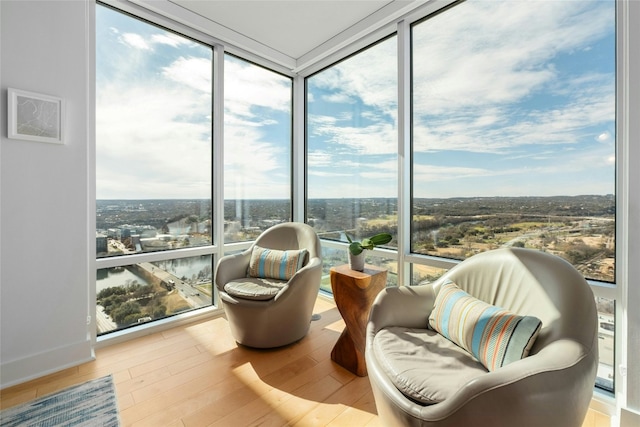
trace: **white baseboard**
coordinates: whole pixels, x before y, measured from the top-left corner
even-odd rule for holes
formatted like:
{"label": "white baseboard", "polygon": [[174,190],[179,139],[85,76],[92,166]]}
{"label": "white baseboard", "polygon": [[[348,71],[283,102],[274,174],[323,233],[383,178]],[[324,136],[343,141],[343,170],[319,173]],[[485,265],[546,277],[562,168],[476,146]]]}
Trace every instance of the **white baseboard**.
{"label": "white baseboard", "polygon": [[0,363],[0,389],[2,389],[28,381],[84,363],[96,359],[90,340],[72,344],[22,358],[6,362]]}

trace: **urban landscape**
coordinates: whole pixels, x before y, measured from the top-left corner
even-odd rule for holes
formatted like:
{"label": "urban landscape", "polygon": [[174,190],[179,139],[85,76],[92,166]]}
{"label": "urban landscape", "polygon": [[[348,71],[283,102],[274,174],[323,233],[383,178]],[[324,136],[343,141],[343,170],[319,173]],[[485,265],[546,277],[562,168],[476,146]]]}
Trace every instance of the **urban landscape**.
{"label": "urban landscape", "polygon": [[[457,198],[443,199],[415,199],[412,208],[412,252],[460,260],[481,252],[505,246],[527,247],[550,252],[562,257],[571,263],[589,279],[614,283],[615,276],[615,197],[611,195],[589,196]],[[98,333],[103,334],[212,304],[213,257],[209,255],[135,264],[97,270]],[[210,245],[212,241],[211,200],[98,200],[97,205],[97,258],[103,258],[138,253]],[[382,232],[391,233],[394,237],[389,247],[396,247],[397,223],[397,200],[388,198],[308,200],[307,221],[324,240],[345,241],[345,233],[359,238]],[[277,223],[290,220],[290,201],[282,200],[225,201],[225,243],[253,240],[265,229]],[[612,301],[599,299],[602,360],[613,359],[614,306]],[[415,269],[413,284],[425,280],[435,280],[442,271],[425,267]],[[391,271],[389,284],[394,285],[393,273],[397,268],[393,260],[382,263]],[[332,260],[327,259],[325,269],[327,273]],[[613,373],[598,375],[607,379]]]}

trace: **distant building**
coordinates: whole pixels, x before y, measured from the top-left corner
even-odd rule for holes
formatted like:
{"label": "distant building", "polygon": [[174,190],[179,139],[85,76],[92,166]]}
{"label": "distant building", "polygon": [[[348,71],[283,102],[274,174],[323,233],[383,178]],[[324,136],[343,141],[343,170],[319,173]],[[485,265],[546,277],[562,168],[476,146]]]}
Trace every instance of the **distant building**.
{"label": "distant building", "polygon": [[121,233],[120,229],[116,228],[109,228],[107,231],[107,237],[120,241],[121,239]]}
{"label": "distant building", "polygon": [[96,252],[98,256],[107,254],[108,250],[108,245],[107,236],[104,236],[106,235],[100,233],[96,233]]}
{"label": "distant building", "polygon": [[134,247],[136,252],[140,252],[142,251],[142,247],[141,242],[140,235],[131,235],[131,245]]}

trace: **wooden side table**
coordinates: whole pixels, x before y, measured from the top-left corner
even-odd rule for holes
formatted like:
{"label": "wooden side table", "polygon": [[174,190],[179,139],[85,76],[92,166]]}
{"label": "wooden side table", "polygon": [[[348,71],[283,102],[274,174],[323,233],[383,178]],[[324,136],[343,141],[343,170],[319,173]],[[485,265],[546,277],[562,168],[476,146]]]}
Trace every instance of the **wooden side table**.
{"label": "wooden side table", "polygon": [[364,356],[365,348],[365,335],[370,309],[375,298],[380,291],[385,288],[386,284],[387,271],[371,265],[366,265],[363,272],[351,270],[348,264],[330,268],[330,277],[333,294],[336,305],[344,321],[346,326],[331,352],[331,359],[353,373],[359,376],[367,376],[367,370]]}

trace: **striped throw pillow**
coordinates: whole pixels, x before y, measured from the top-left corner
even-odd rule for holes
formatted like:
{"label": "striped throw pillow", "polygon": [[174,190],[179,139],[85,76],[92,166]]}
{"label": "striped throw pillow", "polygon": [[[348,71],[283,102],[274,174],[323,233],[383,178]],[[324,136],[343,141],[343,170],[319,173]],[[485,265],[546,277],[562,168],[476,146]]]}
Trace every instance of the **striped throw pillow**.
{"label": "striped throw pillow", "polygon": [[534,342],[541,327],[541,322],[538,318],[531,316],[521,316],[479,300],[462,290],[454,282],[448,282],[442,286],[436,298],[434,307],[429,317],[429,326],[445,337],[472,354],[490,371],[494,371],[500,367],[521,359],[527,356]]}
{"label": "striped throw pillow", "polygon": [[306,249],[285,251],[263,248],[255,245],[252,251],[248,273],[249,277],[267,278],[283,280],[289,280],[303,265],[307,251]]}

